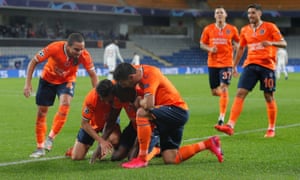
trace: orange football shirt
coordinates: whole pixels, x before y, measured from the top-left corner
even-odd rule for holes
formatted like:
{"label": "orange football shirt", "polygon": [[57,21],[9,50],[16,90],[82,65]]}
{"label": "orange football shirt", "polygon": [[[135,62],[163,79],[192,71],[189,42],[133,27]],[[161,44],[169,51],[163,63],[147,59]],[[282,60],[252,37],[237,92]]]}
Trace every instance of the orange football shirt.
{"label": "orange football shirt", "polygon": [[226,67],[232,67],[233,65],[233,41],[238,42],[239,42],[239,36],[237,28],[235,26],[228,24],[225,25],[224,28],[218,28],[215,23],[214,23],[205,27],[203,31],[199,42],[205,44],[211,47],[217,46],[217,51],[216,53],[208,52],[208,59],[207,61],[208,67],[213,67],[217,68]]}
{"label": "orange football shirt", "polygon": [[41,50],[35,55],[35,59],[39,62],[44,62],[42,61],[48,60],[44,67],[41,77],[45,80],[53,84],[61,84],[67,82],[75,82],[76,80],[76,74],[79,67],[79,64],[82,64],[86,70],[89,70],[94,69],[94,65],[91,57],[89,53],[85,48],[80,56],[79,55],[78,63],[73,64],[73,59],[68,57],[66,51],[66,41],[57,41],[52,43],[51,43],[47,46]]}
{"label": "orange football shirt", "polygon": [[154,96],[155,100],[155,106],[166,105],[173,105],[179,107],[183,109],[188,110],[188,106],[182,98],[177,90],[171,82],[163,75],[159,69],[153,66],[145,65],[142,65],[138,66],[134,66],[137,68],[141,67],[143,70],[143,76],[140,82],[139,81],[139,85],[142,89],[144,95],[148,94],[152,94]]}
{"label": "orange football shirt", "polygon": [[82,110],[82,118],[86,120],[88,120],[92,127],[94,129],[97,131],[102,131],[102,130],[104,127],[105,123],[109,116],[110,112],[112,108],[112,104],[102,101],[97,93],[95,88],[93,88],[87,95],[83,103]]}
{"label": "orange football shirt", "polygon": [[244,47],[247,46],[248,50],[247,58],[246,59],[243,65],[244,66],[246,66],[250,64],[256,64],[270,69],[275,70],[276,64],[276,54],[277,48],[273,46],[269,46],[265,47],[260,44],[264,41],[279,41],[284,39],[282,35],[276,25],[272,23],[268,22],[263,22],[260,26],[255,29],[253,28],[249,25],[244,26],[241,30],[240,41],[240,46]]}

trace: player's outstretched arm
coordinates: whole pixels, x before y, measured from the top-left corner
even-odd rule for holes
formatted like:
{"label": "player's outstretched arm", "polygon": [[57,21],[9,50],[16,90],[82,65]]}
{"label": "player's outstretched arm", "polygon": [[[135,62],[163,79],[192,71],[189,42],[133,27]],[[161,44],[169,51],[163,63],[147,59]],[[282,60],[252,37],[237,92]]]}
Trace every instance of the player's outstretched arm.
{"label": "player's outstretched arm", "polygon": [[32,78],[32,75],[36,66],[39,63],[36,61],[37,60],[33,58],[29,63],[27,69],[27,75],[25,81],[25,83],[23,91],[24,96],[27,98],[31,95],[32,91],[32,86],[31,82]]}

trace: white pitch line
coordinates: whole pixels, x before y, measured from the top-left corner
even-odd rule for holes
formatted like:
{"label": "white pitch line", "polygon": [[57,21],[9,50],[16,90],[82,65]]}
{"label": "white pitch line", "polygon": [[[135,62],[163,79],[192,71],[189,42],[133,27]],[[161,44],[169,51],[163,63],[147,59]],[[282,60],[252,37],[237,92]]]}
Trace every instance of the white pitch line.
{"label": "white pitch line", "polygon": [[[53,160],[67,158],[64,156],[57,156],[55,157],[48,157],[33,159],[28,160],[24,160],[12,162],[0,163],[0,167],[14,165],[24,164],[28,163],[37,162]],[[242,134],[248,134],[258,132],[266,131],[266,128],[263,128],[261,129],[247,130],[235,133],[234,132],[234,136]],[[296,124],[294,124],[283,126],[278,126],[275,128],[279,129],[282,129],[295,127],[299,127],[300,125],[300,123]],[[206,139],[210,137],[209,135],[208,137],[194,138],[183,140],[183,142],[197,141]],[[221,135],[217,135],[220,136],[229,136],[224,134],[223,134]],[[93,151],[89,151],[88,154],[91,154],[92,152]]]}
{"label": "white pitch line", "polygon": [[2,163],[0,163],[0,167],[4,166],[15,165],[24,164],[34,162],[38,162],[52,160],[65,158],[65,156],[56,156],[56,157],[40,158],[36,159],[24,160],[12,162]]}
{"label": "white pitch line", "polygon": [[[242,134],[248,134],[257,132],[261,132],[266,131],[266,128],[260,128],[262,129],[247,130],[239,132],[236,132],[235,131],[234,136]],[[282,129],[287,128],[296,127],[300,126],[300,123],[296,124],[294,124],[283,126],[276,126],[276,129]],[[206,137],[196,138],[186,139],[188,140],[183,140],[183,142],[197,141],[206,139],[212,136],[208,136]],[[225,137],[229,135],[223,134],[219,135],[217,135],[222,137],[226,136]]]}

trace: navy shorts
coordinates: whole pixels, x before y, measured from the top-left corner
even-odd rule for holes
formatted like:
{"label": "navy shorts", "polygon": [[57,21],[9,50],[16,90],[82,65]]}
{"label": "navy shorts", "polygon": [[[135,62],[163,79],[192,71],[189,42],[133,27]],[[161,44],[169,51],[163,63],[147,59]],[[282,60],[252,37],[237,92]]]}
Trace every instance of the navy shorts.
{"label": "navy shorts", "polygon": [[276,89],[276,84],[275,71],[255,64],[251,64],[247,66],[246,66],[243,71],[239,80],[238,84],[238,88],[243,88],[249,90],[247,91],[252,91],[258,81],[260,82],[260,90],[264,91],[265,92],[274,92]]}
{"label": "navy shorts", "polygon": [[[128,149],[132,148],[134,144],[135,140],[137,136],[137,133],[133,126],[131,122],[123,129],[120,139],[120,146],[126,147]],[[149,147],[149,153],[153,148],[155,146],[159,146],[159,134],[156,128],[155,128],[151,136],[151,141]]]}
{"label": "navy shorts", "polygon": [[217,88],[222,83],[229,85],[232,77],[232,67],[216,68],[209,67],[208,70],[209,76],[209,80],[210,88],[213,89]]}
{"label": "navy shorts", "polygon": [[120,139],[120,146],[126,147],[126,148],[130,149],[133,145],[137,136],[137,133],[133,126],[131,122],[124,128],[124,130],[122,132]]}
{"label": "navy shorts", "polygon": [[[77,135],[77,140],[82,143],[86,145],[88,145],[92,146],[95,140],[83,129],[81,127]],[[97,133],[99,133],[98,131]]]}
{"label": "navy shorts", "polygon": [[180,146],[182,139],[183,132],[184,128],[184,126],[188,120],[189,116],[189,112],[188,111],[178,107],[174,106],[161,106],[158,108],[154,108],[150,111],[155,117],[154,121],[152,121],[156,124],[157,128],[160,138],[160,143],[161,151],[163,151],[167,149],[178,149]]}
{"label": "navy shorts", "polygon": [[56,95],[59,97],[62,94],[68,94],[73,97],[74,96],[74,92],[75,84],[73,81],[71,87],[69,87],[69,83],[57,84],[52,84],[40,78],[38,88],[36,95],[36,103],[37,105],[46,106],[52,106],[54,103]]}

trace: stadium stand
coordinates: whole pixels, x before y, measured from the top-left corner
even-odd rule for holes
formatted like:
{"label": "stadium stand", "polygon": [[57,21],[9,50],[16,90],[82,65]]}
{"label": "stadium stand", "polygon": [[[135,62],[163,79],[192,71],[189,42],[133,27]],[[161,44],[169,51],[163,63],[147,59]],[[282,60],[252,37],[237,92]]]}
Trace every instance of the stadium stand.
{"label": "stadium stand", "polygon": [[[191,39],[184,37],[152,36],[145,36],[137,35],[131,37],[131,41],[127,43],[127,48],[121,48],[120,52],[126,62],[131,62],[132,58],[134,52],[138,52],[141,57],[141,64],[148,64],[160,67],[162,67],[166,64],[158,61],[153,57],[148,54],[152,54],[157,57],[160,58],[173,66],[206,66],[207,53],[199,48],[198,44],[192,41]],[[23,59],[22,61],[21,68],[25,68],[30,60],[41,47],[1,47],[2,54],[0,57],[0,63],[2,69],[14,68],[14,61],[19,59],[15,58],[19,58]],[[289,65],[300,65],[299,51],[297,47],[300,47],[300,36],[287,36],[286,39],[288,43]],[[97,67],[103,67],[103,58],[104,48],[87,48],[91,54],[94,60]],[[146,53],[140,50],[139,48],[146,51],[151,53]],[[244,59],[246,55],[242,58]],[[242,60],[240,64],[242,64]]]}
{"label": "stadium stand", "polygon": [[264,10],[284,10],[288,11],[295,10],[299,10],[300,8],[300,1],[298,0],[287,0],[289,1],[275,0],[270,1],[264,0],[246,0],[240,1],[242,0],[207,0],[207,4],[213,9],[219,6],[223,6],[225,9],[230,10],[239,10],[237,11],[245,10],[249,4],[254,3],[260,4]]}
{"label": "stadium stand", "polygon": [[119,6],[123,5],[119,2],[121,1],[115,0],[70,0],[72,1],[68,0],[57,0],[54,2],[65,2],[63,3],[68,2],[78,3],[87,4],[98,4],[109,5]]}
{"label": "stadium stand", "polygon": [[125,3],[130,6],[137,7],[150,8],[167,9],[186,9],[188,8],[188,4],[187,4],[186,0],[149,0],[145,1],[141,0],[140,1],[134,0],[124,0]]}
{"label": "stadium stand", "polygon": [[142,48],[152,52],[159,56],[164,55],[169,55],[182,49],[186,49],[195,44],[190,38],[184,37],[171,36],[149,35],[131,35],[130,38],[137,45],[142,47]]}

